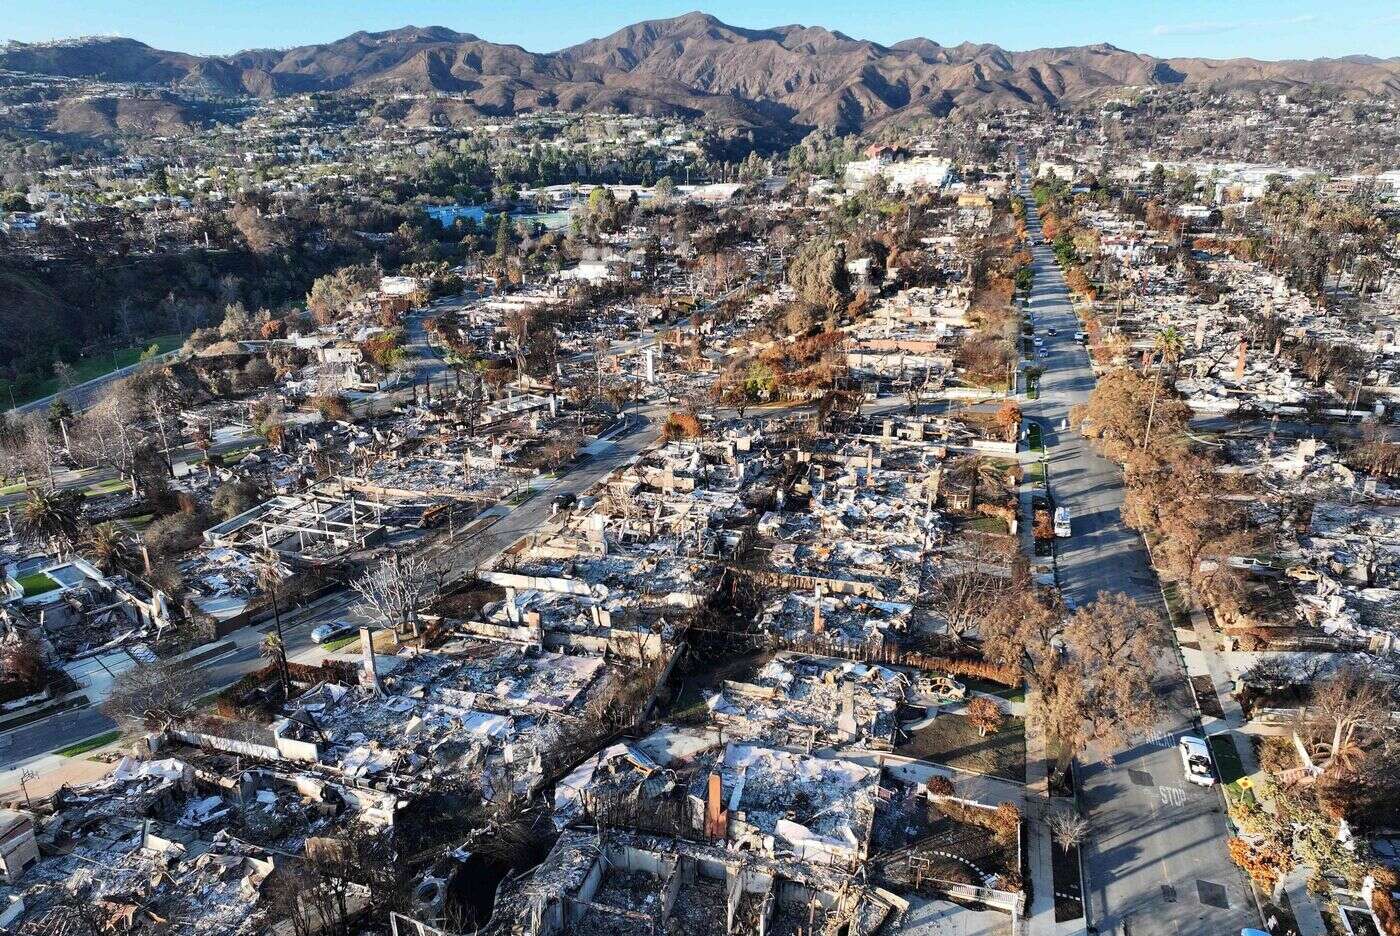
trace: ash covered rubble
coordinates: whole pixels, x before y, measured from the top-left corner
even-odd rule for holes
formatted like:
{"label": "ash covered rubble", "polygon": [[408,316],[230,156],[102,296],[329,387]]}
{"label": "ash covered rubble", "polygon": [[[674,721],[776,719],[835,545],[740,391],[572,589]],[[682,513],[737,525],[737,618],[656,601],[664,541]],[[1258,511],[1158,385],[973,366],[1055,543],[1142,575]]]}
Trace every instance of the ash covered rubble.
{"label": "ash covered rubble", "polygon": [[[731,741],[713,771],[692,784],[686,794],[696,820],[703,821],[712,835],[718,827],[736,847],[774,856],[783,852],[803,861],[855,871],[868,855],[882,770],[843,760],[801,754]],[[719,779],[717,797],[714,776]]]}
{"label": "ash covered rubble", "polygon": [[790,590],[765,605],[758,626],[790,638],[822,634],[849,642],[883,642],[909,631],[921,585],[933,568],[930,547],[942,540],[941,514],[933,506],[936,490],[936,471],[885,467],[883,457],[856,445],[840,445],[829,452],[805,451],[797,456],[807,469],[779,510],[767,512],[757,524],[754,552],[758,577]]}
{"label": "ash covered rubble", "polygon": [[1240,656],[1233,668],[1240,669],[1256,650],[1351,651],[1382,655],[1400,652],[1400,619],[1394,609],[1400,589],[1400,490],[1376,479],[1363,480],[1328,443],[1310,438],[1291,442],[1268,439],[1229,440],[1225,447],[1231,462],[1221,472],[1250,476],[1258,491],[1248,506],[1252,520],[1271,532],[1275,546],[1268,557],[1232,556],[1223,560],[1240,583],[1240,598],[1219,603],[1214,616]]}
{"label": "ash covered rubble", "polygon": [[872,378],[908,380],[911,374],[919,374],[925,389],[931,390],[941,386],[953,373],[957,348],[975,324],[970,316],[970,290],[961,284],[946,287],[905,289],[892,296],[876,302],[869,317],[846,329],[845,360],[852,371]]}
{"label": "ash covered rubble", "polygon": [[[315,779],[262,768],[243,769],[236,759],[190,751],[188,755],[125,759],[103,780],[78,788],[64,787],[23,815],[29,820],[34,860],[0,889],[0,926],[21,936],[59,936],[97,932],[160,933],[176,926],[187,932],[241,936],[269,932],[286,910],[278,905],[279,875],[285,876],[322,842],[353,839],[364,842],[386,836],[393,820],[394,801],[379,794],[336,787]],[[345,893],[350,906],[362,905],[364,890],[349,885]]]}
{"label": "ash covered rubble", "polygon": [[107,573],[81,557],[58,558],[45,553],[23,551],[0,555],[4,573],[0,610],[8,634],[36,637],[44,646],[46,656],[65,667],[80,666],[83,660],[130,649],[141,654],[144,644],[157,641],[175,626],[177,607],[163,591],[121,572]]}
{"label": "ash covered rubble", "polygon": [[606,682],[607,663],[599,657],[553,653],[532,645],[464,637],[431,652],[406,647],[393,656],[372,653],[374,675],[365,674],[363,686],[323,685],[299,698],[291,715],[273,726],[278,748],[285,757],[327,767],[345,777],[406,793],[424,792],[460,776],[479,777],[486,799],[536,791],[543,780],[541,758],[582,714],[590,696]]}
{"label": "ash covered rubble", "polygon": [[749,681],[725,680],[720,689],[705,700],[711,719],[731,737],[781,746],[830,747],[853,745],[867,749],[892,750],[897,740],[899,706],[904,700],[911,680],[907,675],[888,668],[856,662],[784,653],[771,658]]}
{"label": "ash covered rubble", "polygon": [[[1126,261],[1123,278],[1133,288],[1132,306],[1101,304],[1098,313],[1106,334],[1119,340],[1122,353],[1134,357],[1153,354],[1153,336],[1163,328],[1173,328],[1186,338],[1174,376],[1176,388],[1195,412],[1212,415],[1266,412],[1295,417],[1310,412],[1346,419],[1359,412],[1384,413],[1400,398],[1400,307],[1383,293],[1369,296],[1365,317],[1339,315],[1319,306],[1258,262],[1236,258],[1207,239],[1191,255],[1200,272],[1189,279],[1181,264],[1169,262],[1166,235],[1125,224],[1114,211],[1093,211],[1082,216],[1100,233],[1099,250],[1103,257]],[[1369,400],[1360,404],[1353,383],[1337,379],[1350,369]]]}
{"label": "ash covered rubble", "polygon": [[624,934],[651,931],[659,925],[665,932],[693,936],[723,932],[790,933],[800,931],[815,934],[871,934],[908,905],[901,898],[880,888],[862,885],[824,869],[768,859],[755,855],[739,856],[713,846],[625,832],[610,832],[606,837],[571,831],[561,836],[544,863],[529,877],[511,885],[502,894],[497,915],[501,932],[522,936],[550,936],[557,933]]}
{"label": "ash covered rubble", "polygon": [[314,589],[316,580],[326,572],[367,557],[393,536],[401,547],[404,536],[421,538],[429,502],[369,498],[332,481],[323,482],[301,493],[275,496],[203,531],[203,544],[180,561],[178,567],[186,586],[185,605],[194,616],[209,621],[213,633],[218,637],[246,624],[269,603],[262,567],[273,564],[284,604],[297,590]]}

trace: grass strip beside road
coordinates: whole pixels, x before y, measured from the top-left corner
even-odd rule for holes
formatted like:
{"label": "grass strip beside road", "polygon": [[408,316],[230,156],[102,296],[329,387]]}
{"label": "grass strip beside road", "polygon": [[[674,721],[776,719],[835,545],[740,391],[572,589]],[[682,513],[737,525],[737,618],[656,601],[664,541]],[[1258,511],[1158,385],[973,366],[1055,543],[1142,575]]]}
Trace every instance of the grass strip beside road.
{"label": "grass strip beside road", "polygon": [[360,640],[360,635],[357,633],[343,637],[328,641],[320,645],[322,650],[328,653],[334,653],[353,644],[358,644]]}
{"label": "grass strip beside road", "polygon": [[72,758],[113,743],[120,739],[122,735],[122,730],[114,729],[57,750],[53,753],[63,757]]}
{"label": "grass strip beside road", "polygon": [[97,497],[128,490],[131,486],[126,480],[119,478],[115,478],[96,483],[84,489],[83,493],[85,497]]}
{"label": "grass strip beside road", "polygon": [[1191,626],[1190,617],[1180,591],[1180,585],[1175,582],[1164,582],[1162,586],[1162,593],[1174,627],[1187,628]]}
{"label": "grass strip beside road", "polygon": [[[72,379],[75,384],[81,384],[138,363],[142,354],[154,343],[162,354],[180,347],[184,340],[184,336],[172,334],[159,336],[141,345],[81,359],[72,365]],[[15,404],[20,405],[58,393],[64,388],[55,376],[36,384],[23,394],[15,394]]]}

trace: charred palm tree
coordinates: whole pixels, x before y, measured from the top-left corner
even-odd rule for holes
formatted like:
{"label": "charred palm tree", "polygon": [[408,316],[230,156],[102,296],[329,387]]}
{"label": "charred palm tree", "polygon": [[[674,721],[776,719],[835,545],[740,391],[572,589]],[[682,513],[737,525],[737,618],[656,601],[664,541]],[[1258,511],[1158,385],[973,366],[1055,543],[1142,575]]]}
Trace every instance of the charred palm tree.
{"label": "charred palm tree", "polygon": [[130,542],[116,525],[110,521],[98,524],[87,531],[82,544],[82,550],[93,563],[104,572],[108,573],[129,568],[132,561],[132,554]]}
{"label": "charred palm tree", "polygon": [[266,550],[255,559],[259,586],[268,593],[272,607],[275,625],[275,634],[269,636],[263,643],[263,651],[277,662],[285,700],[290,698],[290,681],[286,653],[286,647],[282,627],[278,591],[282,576],[282,562],[271,550]]}

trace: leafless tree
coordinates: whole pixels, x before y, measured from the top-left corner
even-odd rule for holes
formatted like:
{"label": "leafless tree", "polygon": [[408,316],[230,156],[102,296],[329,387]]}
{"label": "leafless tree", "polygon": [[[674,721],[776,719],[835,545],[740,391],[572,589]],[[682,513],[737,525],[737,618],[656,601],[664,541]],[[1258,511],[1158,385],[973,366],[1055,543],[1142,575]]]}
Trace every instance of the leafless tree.
{"label": "leafless tree", "polygon": [[970,634],[998,603],[1016,599],[1028,584],[1012,569],[1013,560],[1019,555],[1016,539],[974,532],[953,539],[946,549],[951,565],[950,569],[928,588],[921,599],[944,621],[949,635],[961,640]]}
{"label": "leafless tree", "polygon": [[1315,685],[1312,701],[1305,718],[1310,727],[1330,729],[1330,737],[1316,741],[1315,749],[1320,756],[1315,758],[1325,770],[1345,767],[1360,755],[1359,730],[1380,723],[1394,706],[1394,690],[1365,667],[1353,664],[1343,667],[1329,678]]}
{"label": "leafless tree", "polygon": [[401,633],[408,631],[417,636],[417,615],[431,597],[433,579],[427,566],[422,560],[412,557],[405,559],[395,553],[391,558],[360,577],[351,585],[360,598],[359,607]]}
{"label": "leafless tree", "polygon": [[353,885],[346,875],[346,871],[324,860],[308,860],[280,865],[267,885],[267,908],[272,917],[290,925],[293,936],[313,936],[319,934],[338,936],[348,932],[349,900]]}
{"label": "leafless tree", "polygon": [[196,701],[206,690],[206,683],[200,671],[194,667],[164,660],[157,663],[139,665],[118,675],[114,681],[110,695],[103,705],[104,712],[118,721],[141,728],[165,728],[193,715],[197,711]]}
{"label": "leafless tree", "polygon": [[113,387],[99,402],[77,419],[70,433],[70,446],[73,456],[80,464],[110,469],[131,484],[133,495],[137,494],[137,466],[142,445],[141,435],[134,426],[139,408],[128,389],[120,384]]}
{"label": "leafless tree", "polygon": [[50,488],[53,484],[54,454],[45,422],[44,414],[35,412],[27,415],[11,416],[7,415],[0,424],[0,469],[6,478],[17,478],[27,481],[33,478],[45,478]]}
{"label": "leafless tree", "polygon": [[1073,810],[1066,809],[1051,813],[1046,820],[1055,841],[1067,852],[1081,844],[1084,840],[1089,829],[1089,824],[1087,819]]}

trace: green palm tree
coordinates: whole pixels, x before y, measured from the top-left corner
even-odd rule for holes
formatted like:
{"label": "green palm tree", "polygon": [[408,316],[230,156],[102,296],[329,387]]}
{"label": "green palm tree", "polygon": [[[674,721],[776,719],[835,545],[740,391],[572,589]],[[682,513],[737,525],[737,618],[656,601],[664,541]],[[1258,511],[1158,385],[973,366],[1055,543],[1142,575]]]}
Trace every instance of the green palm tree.
{"label": "green palm tree", "polygon": [[81,523],[81,495],[74,490],[31,490],[20,510],[20,530],[27,535],[60,541],[71,551],[77,539]]}
{"label": "green palm tree", "polygon": [[[1173,373],[1184,352],[1185,343],[1181,333],[1175,327],[1169,326],[1156,333],[1153,344],[1158,359],[1169,366]],[[1155,415],[1155,411],[1161,388],[1161,376],[1160,371],[1153,378],[1153,392],[1149,408],[1149,412],[1141,447],[1145,450],[1149,440]]]}
{"label": "green palm tree", "polygon": [[1173,369],[1183,356],[1185,348],[1185,341],[1180,331],[1173,326],[1168,326],[1158,332],[1154,339],[1154,349],[1159,359]]}
{"label": "green palm tree", "polygon": [[1381,263],[1376,257],[1368,254],[1357,259],[1353,268],[1353,276],[1357,285],[1359,294],[1364,297],[1369,291],[1370,287],[1380,280],[1383,270]]}
{"label": "green palm tree", "polygon": [[281,638],[275,632],[264,636],[260,643],[260,654],[270,663],[277,664],[284,683],[284,694],[285,692],[285,646]]}

